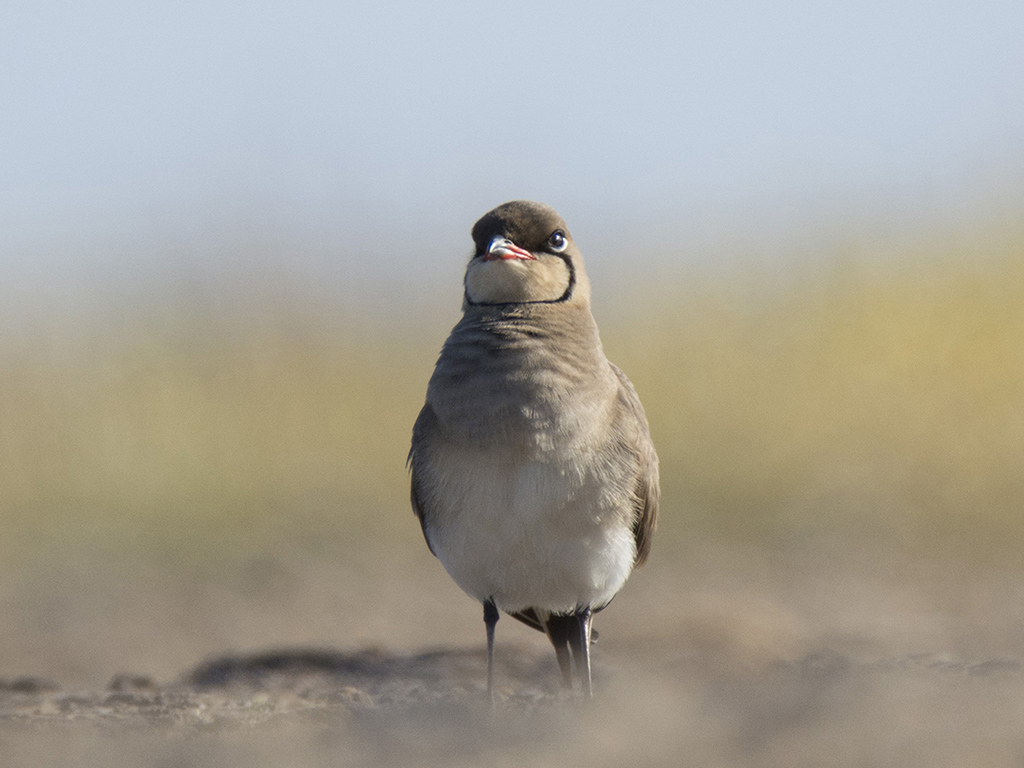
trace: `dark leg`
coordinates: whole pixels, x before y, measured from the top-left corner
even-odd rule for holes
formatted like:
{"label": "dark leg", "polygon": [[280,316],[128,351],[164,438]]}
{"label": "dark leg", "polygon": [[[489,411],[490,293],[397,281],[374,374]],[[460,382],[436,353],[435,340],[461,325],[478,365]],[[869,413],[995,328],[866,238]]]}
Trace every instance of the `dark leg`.
{"label": "dark leg", "polygon": [[574,615],[559,615],[553,614],[548,617],[546,627],[547,633],[554,647],[562,678],[564,688],[571,690],[573,685],[572,660],[570,650],[572,646],[574,637],[578,635],[578,627]]}
{"label": "dark leg", "polygon": [[494,704],[493,669],[495,628],[499,618],[499,613],[493,601],[488,600],[483,603],[484,611],[484,617],[487,639],[487,685],[488,695],[492,704]]}
{"label": "dark leg", "polygon": [[576,677],[579,682],[581,693],[588,698],[593,697],[590,657],[592,610],[588,607],[579,610],[570,617],[574,620],[574,631],[569,639],[573,657]]}

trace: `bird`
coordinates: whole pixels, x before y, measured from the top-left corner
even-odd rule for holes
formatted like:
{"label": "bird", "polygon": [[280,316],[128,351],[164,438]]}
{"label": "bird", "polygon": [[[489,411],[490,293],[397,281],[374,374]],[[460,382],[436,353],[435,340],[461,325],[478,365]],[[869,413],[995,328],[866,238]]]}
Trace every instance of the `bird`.
{"label": "bird", "polygon": [[593,615],[608,605],[634,569],[646,562],[657,523],[660,497],[658,459],[643,406],[629,378],[605,356],[590,305],[591,291],[581,254],[563,218],[547,204],[515,199],[484,214],[471,229],[475,250],[465,271],[462,316],[444,343],[427,388],[426,400],[414,424],[408,464],[411,474],[411,502],[428,547],[463,591],[483,605],[487,645],[487,693],[494,704],[494,632],[501,611],[546,634],[554,647],[563,687],[583,697],[593,697],[590,651]]}

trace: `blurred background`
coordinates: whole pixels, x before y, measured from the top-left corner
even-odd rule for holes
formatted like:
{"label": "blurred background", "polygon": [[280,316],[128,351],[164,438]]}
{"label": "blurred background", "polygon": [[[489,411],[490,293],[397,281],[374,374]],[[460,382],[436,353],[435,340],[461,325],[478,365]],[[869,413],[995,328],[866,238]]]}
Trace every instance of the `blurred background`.
{"label": "blurred background", "polygon": [[[599,622],[609,658],[628,642],[750,665],[828,646],[875,656],[913,651],[1024,655],[1024,142],[1024,6],[1015,1],[940,2],[484,3],[81,2],[5,2],[0,22],[0,677],[37,673],[69,686],[101,684],[124,668],[168,680],[209,654],[276,646],[383,647],[400,652],[483,643],[479,608],[458,591],[426,549],[407,501],[408,437],[441,343],[457,319],[473,221],[498,203],[523,197],[546,201],[562,212],[586,256],[606,351],[631,377],[645,403],[662,462],[663,520],[651,561]],[[502,624],[507,642],[545,643],[527,630]]]}

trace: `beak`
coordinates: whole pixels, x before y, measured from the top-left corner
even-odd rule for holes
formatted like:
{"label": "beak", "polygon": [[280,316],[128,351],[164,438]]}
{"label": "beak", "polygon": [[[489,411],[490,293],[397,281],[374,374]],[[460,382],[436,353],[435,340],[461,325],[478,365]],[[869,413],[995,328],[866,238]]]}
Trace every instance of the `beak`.
{"label": "beak", "polygon": [[495,236],[491,241],[486,252],[483,256],[484,260],[511,260],[515,259],[526,260],[536,260],[535,255],[516,245],[509,239],[501,236]]}

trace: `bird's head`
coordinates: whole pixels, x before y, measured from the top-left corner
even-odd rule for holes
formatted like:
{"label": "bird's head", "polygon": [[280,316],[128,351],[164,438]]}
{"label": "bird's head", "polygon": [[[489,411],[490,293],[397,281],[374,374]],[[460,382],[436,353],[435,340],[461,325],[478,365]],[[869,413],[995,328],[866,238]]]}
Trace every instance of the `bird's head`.
{"label": "bird's head", "polygon": [[550,206],[530,201],[512,201],[495,208],[477,221],[472,230],[475,253],[467,268],[465,279],[465,300],[468,305],[587,303],[590,289],[583,268],[582,257],[573,240],[563,219]]}

